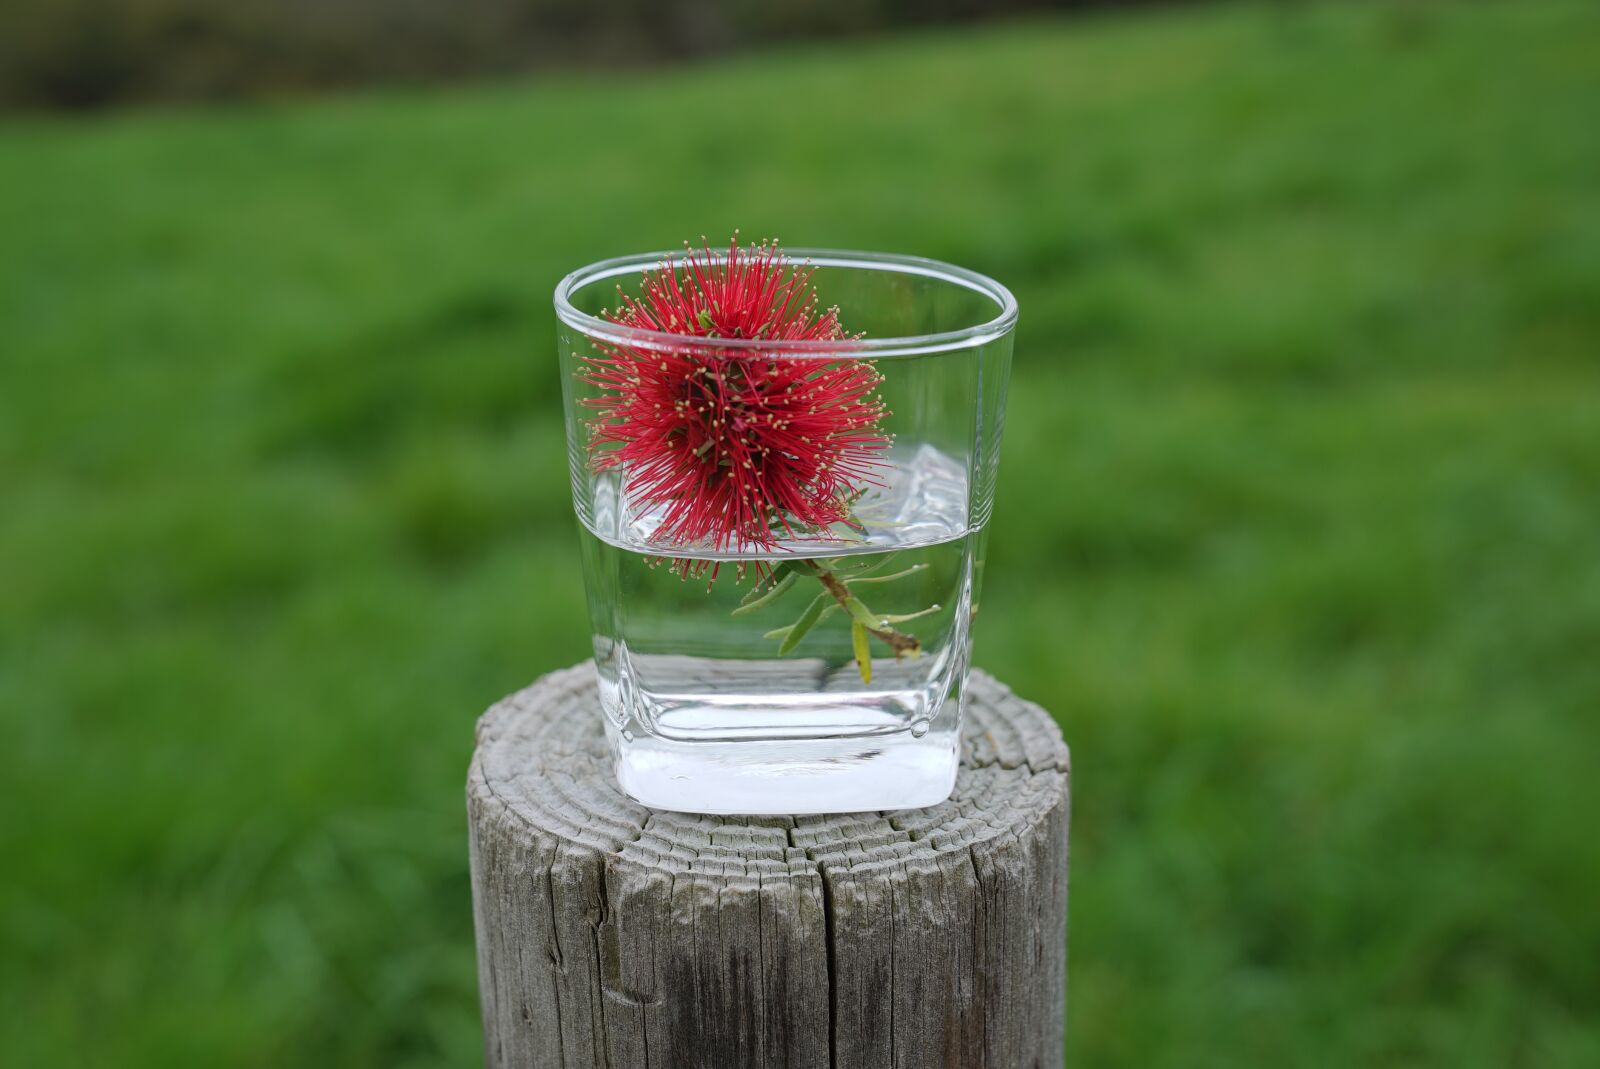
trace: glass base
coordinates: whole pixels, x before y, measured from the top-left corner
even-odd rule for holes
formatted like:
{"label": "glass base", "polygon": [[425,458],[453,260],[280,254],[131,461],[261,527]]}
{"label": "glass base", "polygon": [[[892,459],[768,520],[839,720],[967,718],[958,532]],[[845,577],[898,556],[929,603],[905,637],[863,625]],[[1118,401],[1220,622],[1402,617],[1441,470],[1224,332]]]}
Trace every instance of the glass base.
{"label": "glass base", "polygon": [[619,656],[599,663],[598,684],[607,735],[619,784],[626,795],[651,808],[716,815],[806,815],[924,808],[945,801],[953,790],[958,764],[968,645],[963,639],[930,657],[874,660],[870,687],[862,681],[855,665],[834,666],[812,659],[741,662],[678,657]]}
{"label": "glass base", "polygon": [[836,738],[682,742],[646,734],[624,737],[624,732],[608,719],[607,730],[620,786],[629,797],[651,808],[718,815],[798,815],[922,808],[944,802],[953,790],[959,758],[955,716],[946,714],[919,737],[909,729],[877,735]]}

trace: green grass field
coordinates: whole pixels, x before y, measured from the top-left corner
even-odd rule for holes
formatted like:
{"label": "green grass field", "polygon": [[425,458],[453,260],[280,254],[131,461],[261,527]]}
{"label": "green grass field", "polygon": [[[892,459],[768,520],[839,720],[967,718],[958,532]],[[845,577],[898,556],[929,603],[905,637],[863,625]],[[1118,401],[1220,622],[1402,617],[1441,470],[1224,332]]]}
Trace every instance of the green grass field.
{"label": "green grass field", "polygon": [[742,58],[697,69],[87,120],[12,119],[0,127],[0,1026],[15,1066],[468,1066],[480,1059],[462,792],[475,715],[497,696],[588,653],[559,421],[549,290],[573,265],[706,233],[918,252],[983,269],[1013,286],[1023,310],[977,661],[1059,715],[1076,761],[1069,1052],[1078,1067],[1600,1066],[1600,219],[1600,7],[1585,2],[1415,3],[1224,8],[1025,24]]}

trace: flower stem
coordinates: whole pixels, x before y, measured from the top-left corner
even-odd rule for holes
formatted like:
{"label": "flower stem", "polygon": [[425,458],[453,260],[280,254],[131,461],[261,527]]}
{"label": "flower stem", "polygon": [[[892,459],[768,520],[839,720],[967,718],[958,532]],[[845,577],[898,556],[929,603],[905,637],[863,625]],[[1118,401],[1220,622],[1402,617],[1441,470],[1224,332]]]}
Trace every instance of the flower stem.
{"label": "flower stem", "polygon": [[803,561],[803,568],[818,579],[826,590],[845,611],[870,634],[889,646],[898,658],[905,655],[919,655],[921,651],[919,639],[890,627],[883,618],[872,613],[849,589],[845,582],[829,569],[816,561]]}

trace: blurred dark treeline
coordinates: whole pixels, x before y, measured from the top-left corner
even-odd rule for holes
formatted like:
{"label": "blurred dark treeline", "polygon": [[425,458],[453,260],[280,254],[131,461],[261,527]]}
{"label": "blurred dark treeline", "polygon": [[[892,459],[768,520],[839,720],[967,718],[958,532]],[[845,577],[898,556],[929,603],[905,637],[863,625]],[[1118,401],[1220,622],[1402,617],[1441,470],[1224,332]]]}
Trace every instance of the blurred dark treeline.
{"label": "blurred dark treeline", "polygon": [[438,81],[558,67],[622,65],[714,54],[760,43],[867,33],[897,27],[980,19],[1033,10],[1138,4],[1147,0],[595,0],[188,0],[0,0],[0,107],[78,109],[145,101],[224,99],[385,82]]}

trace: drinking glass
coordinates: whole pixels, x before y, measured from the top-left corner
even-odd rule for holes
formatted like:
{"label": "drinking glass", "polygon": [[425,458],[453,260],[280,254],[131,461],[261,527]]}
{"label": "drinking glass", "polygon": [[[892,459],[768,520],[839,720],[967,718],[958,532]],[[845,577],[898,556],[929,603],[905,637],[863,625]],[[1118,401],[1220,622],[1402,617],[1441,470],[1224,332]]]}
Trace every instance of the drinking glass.
{"label": "drinking glass", "polygon": [[[1017,307],[1007,288],[973,271],[912,255],[793,249],[787,257],[810,272],[819,308],[834,307],[850,335],[830,341],[688,336],[621,324],[611,311],[664,262],[683,272],[682,254],[654,253],[600,261],[569,274],[554,291],[568,455],[599,691],[619,784],[626,794],[652,808],[719,814],[797,814],[902,809],[933,805],[949,797],[957,770],[961,713],[994,493]],[[816,464],[855,462],[834,482],[845,521],[818,529],[774,515],[769,538],[686,537],[706,488],[664,493],[654,457],[615,452],[622,402],[637,421],[666,412],[662,443],[676,443],[673,412],[700,419],[730,436],[769,434],[740,442],[732,463],[779,483],[778,464],[807,460],[807,427],[830,427],[837,447]],[[873,405],[851,425],[840,422],[843,404]],[[724,407],[706,414],[707,397]]]}

